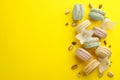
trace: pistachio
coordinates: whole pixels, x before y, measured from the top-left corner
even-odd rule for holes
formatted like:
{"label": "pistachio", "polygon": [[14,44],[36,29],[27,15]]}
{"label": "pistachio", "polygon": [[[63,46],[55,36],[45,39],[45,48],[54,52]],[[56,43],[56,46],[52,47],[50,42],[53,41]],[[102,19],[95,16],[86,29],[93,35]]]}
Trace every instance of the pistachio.
{"label": "pistachio", "polygon": [[93,8],[92,4],[89,4],[89,8]]}
{"label": "pistachio", "polygon": [[77,43],[76,42],[72,42],[72,45],[76,45]]}
{"label": "pistachio", "polygon": [[70,45],[68,49],[70,52],[72,50],[74,46],[72,45]]}
{"label": "pistachio", "polygon": [[66,10],[65,12],[65,16],[66,15],[70,13],[70,10]]}
{"label": "pistachio", "polygon": [[107,43],[104,39],[104,45],[107,45]]}
{"label": "pistachio", "polygon": [[111,45],[107,46],[110,48],[111,48]]}
{"label": "pistachio", "polygon": [[68,26],[68,22],[64,25]]}
{"label": "pistachio", "polygon": [[72,24],[73,28],[74,27],[77,25],[76,21],[73,21]]}
{"label": "pistachio", "polygon": [[80,77],[80,72],[78,72],[77,77]]}
{"label": "pistachio", "polygon": [[73,64],[75,65],[72,65],[71,69],[73,70],[77,69],[78,65],[77,64]]}
{"label": "pistachio", "polygon": [[114,75],[112,72],[108,72],[107,76],[108,74],[108,77],[112,78]]}
{"label": "pistachio", "polygon": [[99,7],[100,10],[102,8],[102,4],[100,4]]}
{"label": "pistachio", "polygon": [[98,77],[100,78],[103,77],[103,73],[99,73]]}

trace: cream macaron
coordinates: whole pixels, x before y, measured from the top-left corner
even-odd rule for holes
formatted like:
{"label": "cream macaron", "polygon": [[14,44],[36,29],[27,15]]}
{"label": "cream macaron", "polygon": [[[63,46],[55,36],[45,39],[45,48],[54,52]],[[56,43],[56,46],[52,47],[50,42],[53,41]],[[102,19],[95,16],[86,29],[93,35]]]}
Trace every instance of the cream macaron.
{"label": "cream macaron", "polygon": [[86,65],[83,71],[84,71],[84,72],[87,76],[89,74],[97,68],[100,63],[98,60],[95,59],[93,60]]}
{"label": "cream macaron", "polygon": [[79,33],[83,30],[81,29],[85,29],[91,25],[91,22],[88,20],[86,20],[76,26],[76,32]]}
{"label": "cream macaron", "polygon": [[95,51],[95,55],[101,58],[108,57],[110,57],[112,53],[110,49],[104,46],[99,46]]}

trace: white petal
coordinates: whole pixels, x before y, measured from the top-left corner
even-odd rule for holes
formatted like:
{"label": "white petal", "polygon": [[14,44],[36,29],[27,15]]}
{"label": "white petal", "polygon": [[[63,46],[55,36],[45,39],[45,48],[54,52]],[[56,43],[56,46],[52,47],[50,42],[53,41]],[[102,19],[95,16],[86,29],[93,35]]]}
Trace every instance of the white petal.
{"label": "white petal", "polygon": [[99,68],[99,73],[102,73],[109,68],[110,64],[110,61],[107,56],[106,58],[102,59],[99,58],[100,64],[98,68]]}
{"label": "white petal", "polygon": [[89,31],[85,29],[84,29],[80,32],[82,33],[77,34],[76,37],[79,41],[80,39],[80,43],[83,44],[84,44],[84,42],[88,39],[92,37],[93,33],[93,31],[91,30]]}
{"label": "white petal", "polygon": [[81,37],[81,33],[80,33],[76,35],[76,37],[79,41],[81,39],[80,35]]}
{"label": "white petal", "polygon": [[112,30],[115,24],[115,23],[110,20],[111,19],[105,18],[103,21],[103,22],[101,26],[102,29],[107,30]]}

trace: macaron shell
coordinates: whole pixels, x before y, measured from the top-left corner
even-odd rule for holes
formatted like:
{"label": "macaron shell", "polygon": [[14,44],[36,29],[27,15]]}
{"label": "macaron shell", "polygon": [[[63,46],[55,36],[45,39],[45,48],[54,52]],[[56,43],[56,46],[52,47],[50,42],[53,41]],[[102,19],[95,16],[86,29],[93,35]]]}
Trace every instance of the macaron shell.
{"label": "macaron shell", "polygon": [[80,20],[83,18],[84,14],[84,5],[82,4],[80,4],[80,13],[79,17],[80,15]]}
{"label": "macaron shell", "polygon": [[106,38],[107,36],[106,30],[105,32],[103,29],[96,27],[93,28],[94,34],[94,35],[98,36],[100,38]]}
{"label": "macaron shell", "polygon": [[105,15],[105,12],[103,10],[95,8],[91,8],[92,9],[89,11],[94,12],[104,15]]}
{"label": "macaron shell", "polygon": [[86,61],[90,60],[91,58],[91,54],[85,50],[81,48],[78,48],[76,51],[76,53],[77,57],[78,57],[83,60]]}
{"label": "macaron shell", "polygon": [[90,18],[94,20],[104,20],[104,16],[101,14],[94,12],[90,12],[89,15]]}
{"label": "macaron shell", "polygon": [[88,39],[84,42],[86,43],[89,43],[99,41],[99,38],[95,37],[92,37]]}
{"label": "macaron shell", "polygon": [[75,4],[73,10],[73,19],[75,20],[79,20],[79,5],[77,4]]}
{"label": "macaron shell", "polygon": [[84,14],[84,5],[80,4],[75,4],[73,10],[73,20],[77,21],[75,20],[81,20],[83,18]]}

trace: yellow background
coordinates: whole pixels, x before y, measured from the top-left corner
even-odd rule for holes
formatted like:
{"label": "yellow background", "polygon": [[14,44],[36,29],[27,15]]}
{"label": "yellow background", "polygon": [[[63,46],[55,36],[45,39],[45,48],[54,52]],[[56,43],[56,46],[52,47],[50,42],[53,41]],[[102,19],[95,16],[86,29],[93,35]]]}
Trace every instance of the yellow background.
{"label": "yellow background", "polygon": [[[119,0],[0,0],[0,80],[98,80],[120,80],[120,51],[119,47],[120,43],[120,39],[119,35],[120,29],[120,7]],[[94,72],[87,76],[83,76],[82,72],[80,77],[77,77],[77,73],[82,71],[83,67],[87,64],[76,59],[74,51],[81,46],[75,38],[75,27],[71,27],[72,19],[72,10],[75,3],[80,3],[84,4],[85,8],[85,15],[82,21],[88,18],[89,9],[88,6],[89,3],[92,3],[94,7],[98,7],[99,4],[103,4],[103,10],[106,11],[106,17],[107,17],[113,20],[116,24],[113,31],[110,31],[106,40],[107,42],[107,46],[111,44],[111,49],[113,53],[111,58],[110,58],[112,62],[113,62],[111,66],[104,74],[103,78],[99,79],[98,76],[98,72],[97,68]],[[68,51],[68,47],[70,46],[72,41],[77,41],[77,44],[72,51]],[[114,73],[114,77],[111,79],[107,76],[107,71],[111,71]],[[75,64],[78,64],[78,68],[75,70],[71,70],[71,66]],[[66,15],[64,14],[67,9],[71,10],[70,14]],[[92,26],[99,25],[99,22],[93,23]],[[67,21],[69,24],[68,26],[64,26]]]}

